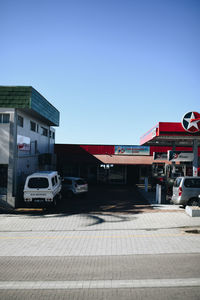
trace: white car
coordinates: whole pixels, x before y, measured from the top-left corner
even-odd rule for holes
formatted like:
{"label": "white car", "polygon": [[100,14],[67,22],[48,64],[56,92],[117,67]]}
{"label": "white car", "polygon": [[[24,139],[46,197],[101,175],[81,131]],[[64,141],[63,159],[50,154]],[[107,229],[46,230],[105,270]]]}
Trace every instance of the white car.
{"label": "white car", "polygon": [[62,193],[63,195],[67,195],[69,198],[73,196],[74,195],[86,195],[88,191],[88,185],[86,181],[84,179],[76,177],[63,177],[62,182]]}

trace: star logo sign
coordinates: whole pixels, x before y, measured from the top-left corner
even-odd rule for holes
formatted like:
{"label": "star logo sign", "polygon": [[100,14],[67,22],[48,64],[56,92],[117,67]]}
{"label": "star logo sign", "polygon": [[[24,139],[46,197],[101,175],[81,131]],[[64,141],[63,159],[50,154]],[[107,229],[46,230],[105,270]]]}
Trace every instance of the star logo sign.
{"label": "star logo sign", "polygon": [[185,130],[191,133],[195,133],[200,131],[200,114],[197,112],[189,112],[185,114],[182,120],[182,125]]}

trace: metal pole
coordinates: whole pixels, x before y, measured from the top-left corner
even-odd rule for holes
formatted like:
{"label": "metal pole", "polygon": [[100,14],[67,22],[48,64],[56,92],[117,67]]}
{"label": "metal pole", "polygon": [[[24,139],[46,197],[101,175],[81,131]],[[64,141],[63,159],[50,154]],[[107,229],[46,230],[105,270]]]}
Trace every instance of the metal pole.
{"label": "metal pole", "polygon": [[148,192],[148,177],[145,177],[145,192]]}
{"label": "metal pole", "polygon": [[194,156],[193,163],[193,176],[198,176],[198,140],[196,139],[194,139],[193,144],[193,152]]}

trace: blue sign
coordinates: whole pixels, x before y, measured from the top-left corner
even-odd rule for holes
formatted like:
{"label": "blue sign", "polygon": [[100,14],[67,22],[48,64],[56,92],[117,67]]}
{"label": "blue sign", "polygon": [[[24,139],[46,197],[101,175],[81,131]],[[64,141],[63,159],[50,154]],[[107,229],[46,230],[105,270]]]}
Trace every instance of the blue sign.
{"label": "blue sign", "polygon": [[148,146],[137,146],[117,145],[119,146],[115,146],[115,155],[131,155],[135,156],[144,155],[150,155],[150,147]]}

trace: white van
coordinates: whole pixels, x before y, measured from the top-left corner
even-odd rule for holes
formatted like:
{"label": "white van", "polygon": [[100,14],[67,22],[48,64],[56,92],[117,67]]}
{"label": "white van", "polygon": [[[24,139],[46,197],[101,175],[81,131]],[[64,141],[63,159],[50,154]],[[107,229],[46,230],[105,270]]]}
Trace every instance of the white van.
{"label": "white van", "polygon": [[34,174],[28,176],[25,183],[24,190],[24,201],[27,203],[37,203],[52,204],[56,205],[57,200],[61,198],[61,181],[60,177],[56,171],[43,171],[45,172],[32,173]]}

